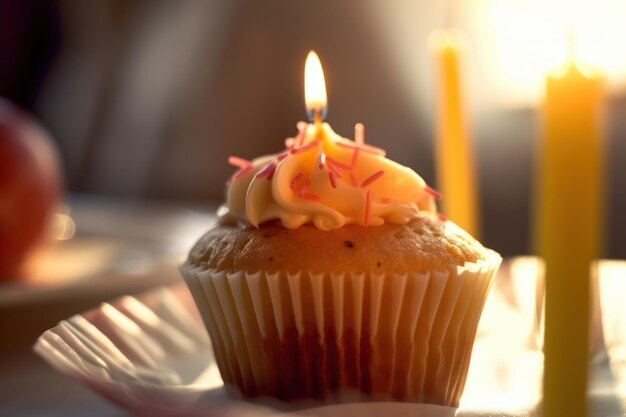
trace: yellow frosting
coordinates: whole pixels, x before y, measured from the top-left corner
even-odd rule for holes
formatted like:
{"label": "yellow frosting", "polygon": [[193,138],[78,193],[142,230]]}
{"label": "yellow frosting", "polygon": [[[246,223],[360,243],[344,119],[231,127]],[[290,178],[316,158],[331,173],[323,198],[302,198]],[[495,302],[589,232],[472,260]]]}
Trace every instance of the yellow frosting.
{"label": "yellow frosting", "polygon": [[423,179],[412,170],[386,158],[382,150],[353,142],[336,134],[328,124],[307,124],[299,137],[286,139],[287,148],[283,153],[253,159],[250,166],[243,168],[229,181],[226,206],[220,213],[222,220],[237,220],[257,227],[265,221],[280,220],[285,228],[296,228],[306,223],[310,223],[322,230],[336,229],[348,224],[367,226],[379,226],[385,222],[403,224],[418,216],[420,210],[436,214],[435,199]]}

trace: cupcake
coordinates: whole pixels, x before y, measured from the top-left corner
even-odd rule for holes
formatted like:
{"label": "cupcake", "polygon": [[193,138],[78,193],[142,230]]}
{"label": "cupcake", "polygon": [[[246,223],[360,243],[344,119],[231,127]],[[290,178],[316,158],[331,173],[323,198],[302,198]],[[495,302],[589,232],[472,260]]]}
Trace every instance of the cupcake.
{"label": "cupcake", "polygon": [[386,158],[384,150],[364,144],[362,125],[357,125],[354,141],[337,135],[327,123],[299,123],[297,136],[286,140],[283,152],[249,161],[231,157],[230,162],[239,168],[227,184],[227,202],[219,209],[219,223],[195,244],[181,270],[201,314],[213,344],[217,364],[227,389],[247,397],[270,396],[285,400],[312,399],[328,401],[377,400],[421,402],[457,406],[463,390],[479,317],[501,258],[451,222],[438,215],[435,201],[439,196],[417,173]]}

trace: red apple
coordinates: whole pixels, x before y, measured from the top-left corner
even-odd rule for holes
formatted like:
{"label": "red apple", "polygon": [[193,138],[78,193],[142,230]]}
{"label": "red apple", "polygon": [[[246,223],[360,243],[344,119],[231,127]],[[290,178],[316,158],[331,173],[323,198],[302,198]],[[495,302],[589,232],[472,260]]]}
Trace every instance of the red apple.
{"label": "red apple", "polygon": [[61,182],[57,155],[49,137],[33,118],[9,102],[0,98],[0,282],[19,278],[19,269],[27,254],[45,234],[50,219],[58,205],[61,193]]}

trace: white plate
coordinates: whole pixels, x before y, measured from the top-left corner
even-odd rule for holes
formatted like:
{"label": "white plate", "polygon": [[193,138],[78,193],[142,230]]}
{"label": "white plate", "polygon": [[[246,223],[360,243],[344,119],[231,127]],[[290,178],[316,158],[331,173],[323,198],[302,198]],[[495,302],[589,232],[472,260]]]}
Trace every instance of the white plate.
{"label": "white plate", "polygon": [[[125,296],[80,315],[73,316],[41,335],[33,349],[60,372],[85,384],[109,400],[138,415],[185,415],[200,416],[245,415],[253,417],[290,414],[316,416],[366,415],[425,416],[433,417],[505,414],[515,415],[531,408],[538,400],[541,369],[541,356],[539,351],[527,348],[533,338],[533,330],[518,301],[513,304],[497,291],[489,297],[484,314],[492,319],[481,321],[465,393],[461,401],[461,409],[425,404],[397,403],[356,403],[325,406],[319,403],[294,405],[263,399],[252,402],[237,400],[227,395],[215,364],[210,343],[188,290],[181,284],[151,291],[136,297]],[[509,329],[504,334],[496,328]]]}

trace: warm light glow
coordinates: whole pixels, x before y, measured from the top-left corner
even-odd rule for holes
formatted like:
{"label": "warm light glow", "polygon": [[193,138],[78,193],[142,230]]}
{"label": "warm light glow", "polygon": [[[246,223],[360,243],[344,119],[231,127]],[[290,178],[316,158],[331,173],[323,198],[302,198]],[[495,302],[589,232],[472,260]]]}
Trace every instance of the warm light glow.
{"label": "warm light glow", "polygon": [[[568,52],[568,31],[572,33],[575,44],[576,64],[597,68],[604,76],[609,92],[619,95],[626,93],[626,55],[623,44],[626,34],[626,2],[622,0],[597,0],[593,1],[573,0],[456,0],[452,2],[432,2],[428,3],[413,1],[391,2],[365,2],[373,35],[385,50],[386,68],[393,72],[397,90],[408,107],[408,112],[428,119],[433,116],[424,109],[432,109],[436,91],[437,67],[433,63],[432,50],[426,47],[426,41],[435,29],[458,27],[463,31],[467,42],[460,61],[465,101],[474,124],[497,129],[502,118],[494,116],[493,111],[506,111],[506,107],[537,107],[545,91],[546,74],[566,61]],[[493,138],[498,144],[515,140],[514,136],[501,135]],[[480,141],[490,140],[487,135],[480,135]],[[450,11],[446,12],[446,3]]]}
{"label": "warm light glow", "polygon": [[327,97],[323,71],[319,57],[314,51],[310,51],[307,57],[305,65],[305,101],[307,111],[311,120],[318,118],[322,121],[325,117],[327,109]]}
{"label": "warm light glow", "polygon": [[[620,86],[626,84],[626,55],[618,53],[623,48],[621,44],[626,35],[626,27],[622,23],[626,15],[626,5],[616,0],[599,0],[595,2],[587,2],[563,0],[489,0],[473,13],[472,19],[477,32],[475,47],[484,77],[483,83],[493,84],[491,90],[506,102],[536,102],[543,92],[545,75],[573,58],[577,65],[599,68],[613,85]],[[573,40],[575,50],[569,51],[570,35]]]}
{"label": "warm light glow", "polygon": [[42,245],[29,256],[23,268],[28,283],[38,286],[43,285],[69,285],[82,279],[106,272],[112,263],[121,256],[122,247],[108,241],[93,239],[72,239],[56,245]]}

